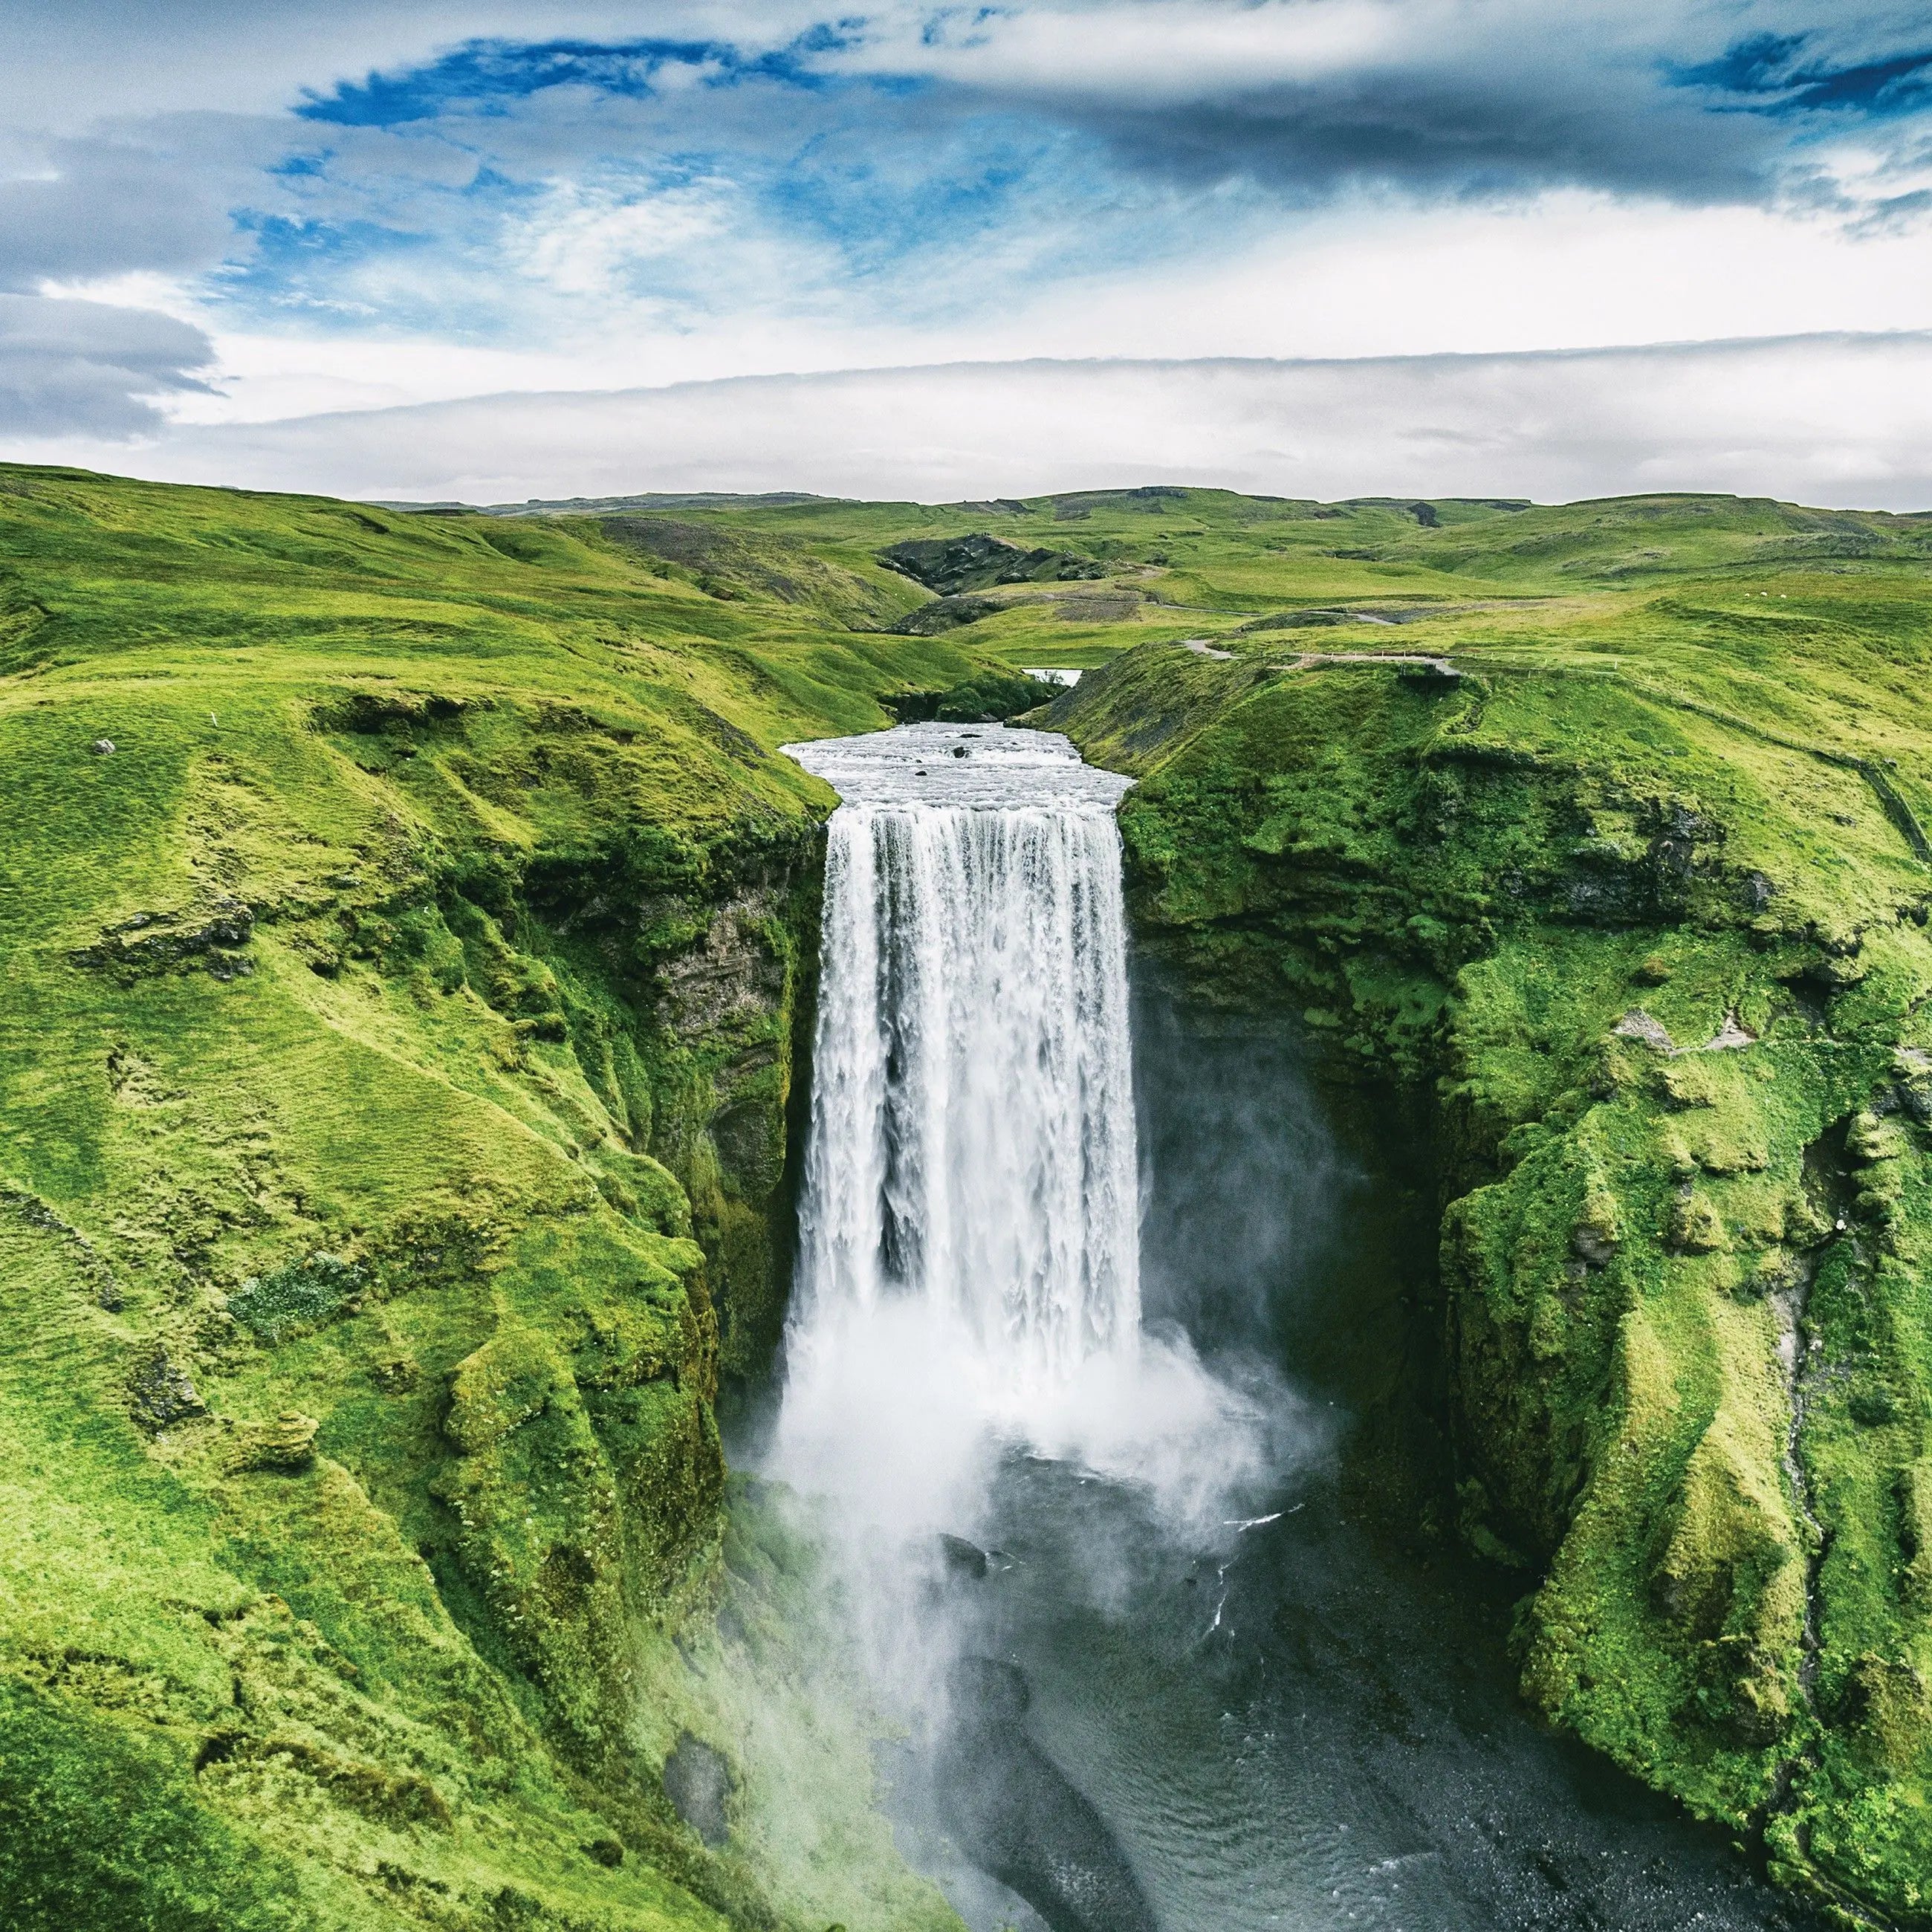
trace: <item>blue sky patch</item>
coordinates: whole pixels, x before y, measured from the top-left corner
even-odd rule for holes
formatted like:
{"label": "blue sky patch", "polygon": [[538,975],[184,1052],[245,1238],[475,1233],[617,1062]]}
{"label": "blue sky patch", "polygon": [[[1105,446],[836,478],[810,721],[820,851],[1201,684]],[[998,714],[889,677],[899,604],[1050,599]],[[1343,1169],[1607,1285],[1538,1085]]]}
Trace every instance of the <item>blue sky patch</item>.
{"label": "blue sky patch", "polygon": [[1806,108],[1857,109],[1877,116],[1909,112],[1925,105],[1932,77],[1932,49],[1885,60],[1796,75],[1793,104]]}
{"label": "blue sky patch", "polygon": [[344,82],[326,94],[310,93],[296,111],[303,118],[358,127],[394,128],[436,118],[458,109],[470,113],[500,112],[549,88],[578,86],[621,98],[646,98],[667,67],[698,70],[705,88],[728,88],[760,79],[812,92],[832,85],[811,58],[836,51],[844,42],[836,29],[821,26],[782,49],[748,56],[726,41],[644,39],[612,44],[566,40],[524,44],[502,40],[473,40],[427,66],[392,74],[371,73],[360,82]]}
{"label": "blue sky patch", "polygon": [[1810,37],[1803,34],[1789,35],[1761,33],[1732,44],[1715,60],[1675,69],[1675,78],[1682,86],[1708,87],[1733,93],[1758,94],[1780,92],[1787,86],[1790,65]]}
{"label": "blue sky patch", "polygon": [[[1064,274],[1158,258],[1176,246],[1175,229],[1096,136],[1007,104],[990,107],[917,75],[845,76],[814,64],[846,45],[842,29],[827,26],[757,55],[712,40],[470,42],[420,68],[377,74],[308,98],[298,113],[314,131],[342,130],[270,171],[280,192],[236,219],[248,242],[223,279],[227,302],[260,311],[328,305],[331,262],[340,271],[345,317],[368,307],[352,287],[386,249],[416,254],[444,272],[465,334],[513,337],[529,323],[533,260],[550,264],[554,253],[517,241],[518,226],[550,198],[560,218],[599,227],[598,273],[611,299],[646,300],[699,322],[711,306],[743,301],[747,272],[733,258],[788,262],[767,301],[822,309],[827,300],[898,320],[982,306],[992,293],[982,275],[952,272],[989,244],[1037,273]],[[591,89],[602,107],[561,117],[540,98],[562,88]],[[729,232],[712,232],[712,211],[729,208]],[[627,211],[635,214],[635,244],[621,235]],[[661,208],[668,241],[652,226]]]}
{"label": "blue sky patch", "polygon": [[1799,58],[1814,37],[1808,34],[1781,35],[1766,33],[1735,43],[1716,60],[1678,69],[1675,77],[1682,86],[1707,88],[1742,97],[1758,111],[1796,115],[1820,110],[1852,110],[1880,119],[1924,107],[1932,92],[1932,48],[1836,66]]}

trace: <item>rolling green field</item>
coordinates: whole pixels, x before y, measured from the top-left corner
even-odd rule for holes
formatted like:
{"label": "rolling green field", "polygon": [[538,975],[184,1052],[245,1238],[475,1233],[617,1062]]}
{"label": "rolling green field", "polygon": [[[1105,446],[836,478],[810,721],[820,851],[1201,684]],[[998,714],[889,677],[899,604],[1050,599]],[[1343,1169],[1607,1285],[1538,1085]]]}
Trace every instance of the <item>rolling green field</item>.
{"label": "rolling green field", "polygon": [[[813,985],[824,789],[776,752],[787,740],[1040,705],[1028,666],[1096,671],[1036,716],[1142,782],[1122,813],[1137,928],[1210,996],[1299,1012],[1342,1081],[1396,1076],[1435,1121],[1443,1154],[1440,1320],[1459,1490],[1439,1524],[1520,1576],[1525,1694],[1601,1750],[1770,1849],[1775,1871],[1860,1923],[1932,1924],[1932,520],[1684,496],[1567,506],[1292,502],[1168,488],[958,506],[666,499],[522,514],[432,514],[0,467],[0,1887],[21,1927],[942,1927],[950,1915],[898,1862],[872,1801],[867,1739],[792,1720],[812,1556],[766,1500],[727,1489],[714,1402],[764,1372],[783,1321],[794,1122]],[[683,1822],[660,1776],[673,1750],[709,1747],[731,1768],[722,1842]]]}
{"label": "rolling green field", "polygon": [[[886,724],[874,694],[912,681],[944,689],[976,668],[948,643],[851,635],[814,607],[749,610],[646,566],[595,530],[396,517],[315,501],[170,490],[18,470],[0,473],[0,754],[8,776],[1,852],[0,1120],[7,1347],[0,1354],[0,1885],[10,1925],[163,1927],[946,1924],[938,1898],[905,1874],[872,1813],[862,1738],[805,1740],[796,1786],[830,1793],[816,1822],[767,1819],[747,1788],[730,1846],[707,1847],[667,1804],[657,1769],[685,1730],[742,1763],[784,1697],[778,1614],[802,1559],[744,1510],[722,1560],[724,1473],[711,1404],[719,1376],[762,1367],[780,1314],[793,1025],[815,945],[818,827],[830,796],[770,748],[785,737]],[[868,566],[821,574],[814,591],[890,616],[917,593]],[[728,1646],[711,1616],[725,1592],[740,1598]]]}

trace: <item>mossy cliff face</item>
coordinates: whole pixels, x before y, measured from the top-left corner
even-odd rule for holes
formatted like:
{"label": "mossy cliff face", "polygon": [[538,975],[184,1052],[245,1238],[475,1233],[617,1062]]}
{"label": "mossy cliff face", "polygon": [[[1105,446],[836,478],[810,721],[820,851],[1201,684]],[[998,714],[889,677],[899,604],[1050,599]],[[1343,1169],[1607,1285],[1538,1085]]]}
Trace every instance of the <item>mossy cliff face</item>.
{"label": "mossy cliff face", "polygon": [[[0,1384],[0,1916],[25,1927],[701,1927],[825,1922],[758,1822],[771,1796],[740,1779],[717,1844],[680,1820],[658,1770],[684,1733],[734,1764],[749,1736],[751,1697],[716,1652],[725,1480],[712,1406],[722,1375],[758,1372],[776,1335],[785,1264],[787,1119],[811,976],[825,793],[771,748],[786,736],[887,722],[878,693],[958,682],[977,667],[946,646],[798,628],[652,574],[587,525],[573,533],[10,471],[0,500],[6,608],[0,718],[9,808],[0,832],[0,1272],[8,1326]],[[853,1926],[946,1922],[874,1826],[862,1750],[818,1798],[821,1831],[842,1834]]]}
{"label": "mossy cliff face", "polygon": [[1434,1114],[1444,1156],[1439,1303],[1463,1535],[1524,1578],[1524,1690],[1549,1714],[1705,1814],[1761,1830],[1777,1873],[1862,1922],[1932,1923],[1932,879],[1922,841],[1932,754],[1918,699],[1927,628],[1916,613],[1828,584],[1804,616],[1778,628],[1783,687],[1752,677],[1747,617],[1690,640],[1619,634],[1616,668],[1578,658],[1566,638],[1460,639],[1451,663],[1328,661],[1230,638],[1228,658],[1148,645],[1091,675],[1046,715],[1095,758],[1142,777],[1121,811],[1134,910],[1143,933],[1217,997],[1299,1009],[1340,1078],[1396,1074]]}
{"label": "mossy cliff face", "polygon": [[[1064,709],[1083,744],[1147,779],[1124,818],[1142,922],[1228,996],[1292,1003],[1348,1067],[1398,1075],[1435,1111],[1447,1156],[1442,1311],[1468,1536],[1526,1575],[1526,1687],[1563,1721],[1708,1813],[1762,1826],[1784,1875],[1903,1922],[1924,1918],[1932,1482],[1926,1435],[1926,855],[1927,522],[1727,499],[1660,498],[1540,510],[1496,502],[1308,504],[1160,487],[998,505],[728,504],[663,518],[437,517],[0,466],[0,1899],[22,1928],[944,1927],[950,1915],[898,1862],[872,1795],[866,1736],[814,1696],[838,1621],[776,1508],[724,1492],[712,1395],[769,1357],[786,1266],[786,1130],[808,1032],[823,788],[775,752],[788,740],[1006,708],[1026,665],[1120,664]],[[904,543],[988,546],[1053,566],[974,596],[934,600],[879,560]],[[659,1774],[668,1760],[705,1768],[706,1805],[681,1818]]]}

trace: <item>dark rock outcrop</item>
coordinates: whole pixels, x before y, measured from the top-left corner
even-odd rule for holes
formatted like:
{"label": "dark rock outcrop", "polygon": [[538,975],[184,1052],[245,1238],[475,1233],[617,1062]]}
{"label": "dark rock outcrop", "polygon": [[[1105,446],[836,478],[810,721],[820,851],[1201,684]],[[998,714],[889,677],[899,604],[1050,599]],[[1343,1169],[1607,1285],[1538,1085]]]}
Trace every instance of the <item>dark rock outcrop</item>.
{"label": "dark rock outcrop", "polygon": [[173,1361],[164,1348],[156,1348],[129,1383],[129,1412],[137,1424],[152,1433],[206,1413],[206,1406],[188,1372]]}
{"label": "dark rock outcrop", "polygon": [[1093,558],[1048,548],[1024,549],[986,533],[977,532],[959,538],[915,540],[893,545],[878,553],[879,561],[944,597],[1006,584],[1097,579],[1108,574],[1106,566]]}

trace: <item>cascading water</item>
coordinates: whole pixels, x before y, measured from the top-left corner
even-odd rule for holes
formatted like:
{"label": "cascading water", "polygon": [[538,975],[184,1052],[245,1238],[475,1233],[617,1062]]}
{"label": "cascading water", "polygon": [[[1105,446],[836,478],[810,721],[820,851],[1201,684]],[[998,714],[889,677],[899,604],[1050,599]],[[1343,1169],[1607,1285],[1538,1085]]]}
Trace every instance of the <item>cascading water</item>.
{"label": "cascading water", "polygon": [[800,1358],[888,1296],[920,1305],[990,1403],[1039,1399],[1098,1354],[1132,1354],[1139,1336],[1136,1170],[1119,842],[1112,812],[1128,782],[1085,766],[1063,738],[926,725],[861,739],[792,748],[799,762],[833,784],[844,800],[828,828],[821,987],[793,1344]]}
{"label": "cascading water", "polygon": [[902,1821],[936,1829],[928,1860],[975,1927],[1012,1923],[1028,1898],[1060,1932],[1154,1932],[1142,1892],[1098,1815],[1057,1767],[1025,1740],[1024,1678],[981,1649],[970,1606],[948,1594],[948,1565],[986,1576],[994,1560],[961,1534],[986,1535],[1000,1470],[1016,1460],[1060,1468],[1135,1459],[1153,1416],[1172,1412],[1177,1352],[1141,1337],[1137,1156],[1120,848],[1112,813],[1129,782],[1085,766],[1066,740],[1050,734],[932,724],[788,748],[842,795],[828,832],[820,996],[796,1286],[774,1466],[818,1507],[873,1685],[917,1748],[899,1795]]}
{"label": "cascading water", "polygon": [[1120,850],[1113,812],[1131,782],[1085,764],[1066,739],[1049,733],[928,724],[788,748],[842,795],[829,829],[814,1086],[776,1466],[799,1489],[836,1502],[848,1531],[889,1541],[974,1526],[1000,1456],[1024,1450],[1136,1481],[1181,1515],[1213,1512],[1258,1454],[1246,1406],[1202,1370],[1183,1340],[1142,1334],[1138,1168]]}
{"label": "cascading water", "polygon": [[[792,748],[842,796],[830,829],[814,1089],[785,1388],[766,1465],[798,1497],[838,1634],[861,1667],[827,1666],[828,1698],[862,1678],[866,1709],[903,1746],[885,1755],[895,1828],[974,1932],[1486,1931],[1493,1927],[1790,1932],[1792,1921],[1690,1826],[1535,1729],[1517,1704],[1503,1604],[1440,1538],[1406,1556],[1364,1530],[1337,1480],[1333,1447],[1352,1403],[1382,1401],[1408,1336],[1409,1179],[1369,1177],[1344,1157],[1298,1043],[1229,1022],[1195,1026],[1143,988],[1139,1072],[1132,1066],[1115,806],[1126,788],[1048,734],[929,724]],[[857,1932],[899,1932],[905,1918],[846,1901],[837,1916]],[[1133,1088],[1148,1151],[1142,1222]],[[1150,1304],[1169,1318],[1142,1330],[1143,1249]],[[1215,1352],[1204,1366],[1176,1315]]]}

